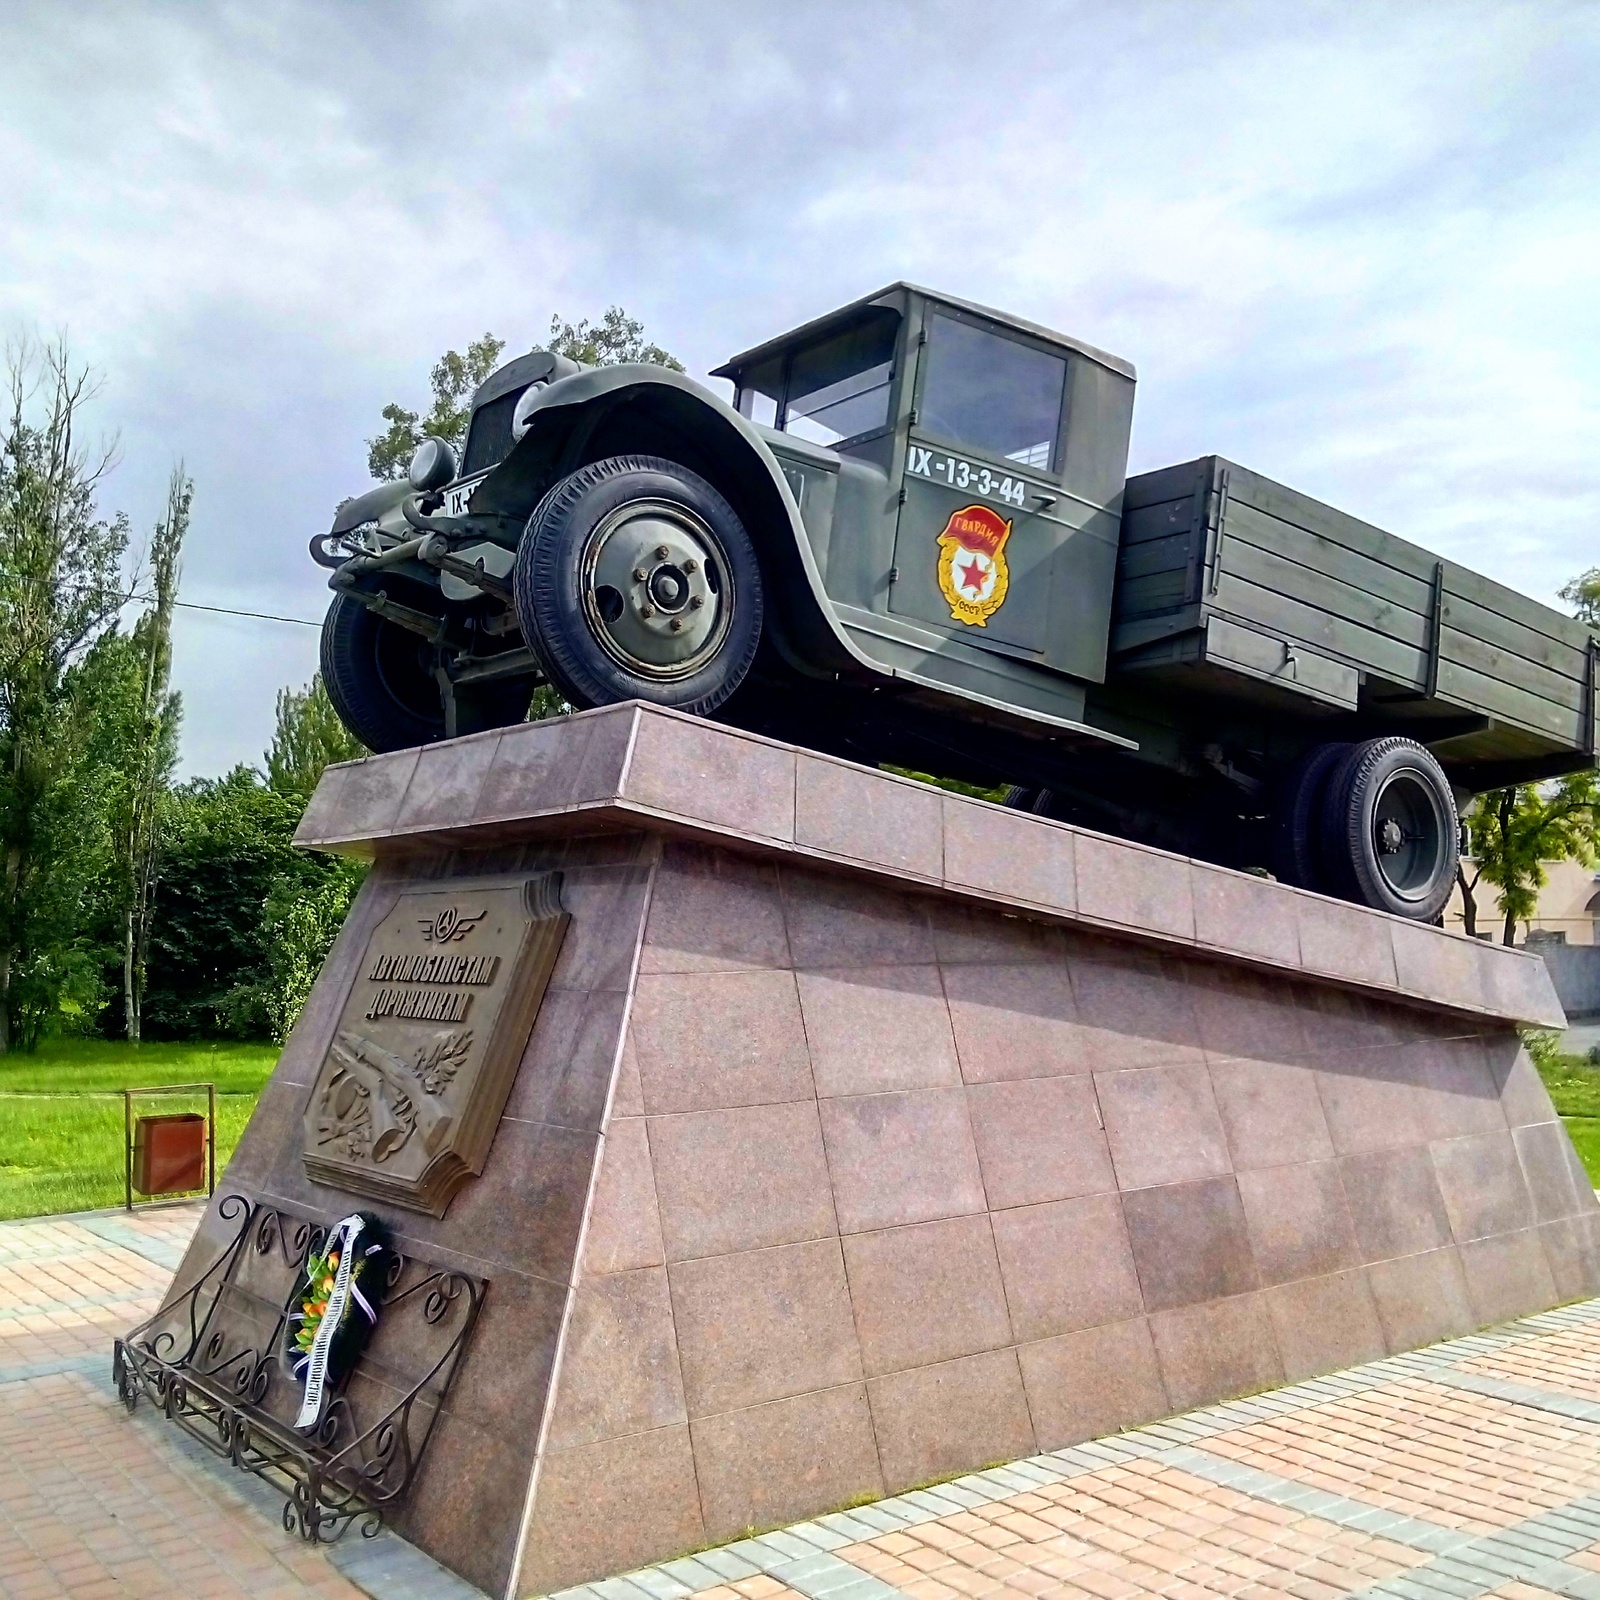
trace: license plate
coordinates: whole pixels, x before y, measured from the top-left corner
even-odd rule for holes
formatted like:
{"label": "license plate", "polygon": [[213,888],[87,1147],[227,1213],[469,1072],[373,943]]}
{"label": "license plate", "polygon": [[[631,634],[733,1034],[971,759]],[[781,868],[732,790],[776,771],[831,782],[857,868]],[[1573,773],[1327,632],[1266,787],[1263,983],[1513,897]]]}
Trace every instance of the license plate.
{"label": "license plate", "polygon": [[468,505],[473,494],[482,481],[481,476],[465,483],[455,485],[444,491],[444,500],[442,514],[448,517],[458,517],[467,514]]}

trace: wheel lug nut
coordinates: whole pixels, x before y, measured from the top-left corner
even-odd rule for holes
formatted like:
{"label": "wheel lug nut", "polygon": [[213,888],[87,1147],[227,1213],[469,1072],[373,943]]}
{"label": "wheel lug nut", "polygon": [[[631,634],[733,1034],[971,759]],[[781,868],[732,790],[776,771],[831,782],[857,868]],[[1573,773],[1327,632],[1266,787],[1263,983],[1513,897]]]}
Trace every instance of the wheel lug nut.
{"label": "wheel lug nut", "polygon": [[655,559],[665,561],[668,557],[670,553],[668,546],[663,544],[656,547],[655,552]]}
{"label": "wheel lug nut", "polygon": [[689,608],[696,611],[704,606],[704,597],[695,594],[689,601]]}
{"label": "wheel lug nut", "polygon": [[691,557],[684,560],[681,564],[681,568],[685,573],[690,574],[694,573],[698,568],[698,564],[695,558]]}
{"label": "wheel lug nut", "polygon": [[670,620],[669,625],[670,630],[676,633],[682,630],[683,624],[681,619],[675,617]]}
{"label": "wheel lug nut", "polygon": [[654,616],[655,612],[655,608],[651,605],[647,603],[638,608],[640,616],[647,619]]}
{"label": "wheel lug nut", "polygon": [[642,582],[646,581],[647,575],[646,571],[641,567],[636,567],[633,571],[632,576],[635,582]]}

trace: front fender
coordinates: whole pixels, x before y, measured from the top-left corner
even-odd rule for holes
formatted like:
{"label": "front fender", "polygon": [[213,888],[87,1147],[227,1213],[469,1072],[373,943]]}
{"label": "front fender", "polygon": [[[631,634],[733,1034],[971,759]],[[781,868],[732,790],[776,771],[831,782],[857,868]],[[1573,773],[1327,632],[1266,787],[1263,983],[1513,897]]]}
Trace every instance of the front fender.
{"label": "front fender", "polygon": [[756,546],[766,583],[768,612],[776,646],[792,667],[809,675],[885,676],[885,669],[853,645],[834,616],[799,511],[776,457],[749,421],[691,379],[656,365],[627,364],[589,370],[551,385],[531,404],[528,432],[471,497],[468,512],[527,517],[552,482],[592,460],[624,453],[654,454],[676,460],[713,483],[738,512]]}

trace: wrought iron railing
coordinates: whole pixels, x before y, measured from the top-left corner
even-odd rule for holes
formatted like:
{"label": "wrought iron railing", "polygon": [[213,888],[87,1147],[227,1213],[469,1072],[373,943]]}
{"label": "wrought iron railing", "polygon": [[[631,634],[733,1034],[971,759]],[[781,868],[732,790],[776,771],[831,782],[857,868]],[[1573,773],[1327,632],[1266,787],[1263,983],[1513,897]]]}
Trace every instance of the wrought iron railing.
{"label": "wrought iron railing", "polygon": [[323,1250],[329,1226],[231,1193],[221,1200],[217,1216],[236,1227],[231,1239],[207,1270],[151,1318],[114,1343],[114,1376],[122,1402],[132,1411],[141,1395],[208,1450],[284,1492],[283,1525],[313,1543],[337,1540],[356,1520],[369,1538],[379,1530],[385,1511],[405,1497],[442,1408],[488,1285],[484,1279],[395,1252],[373,1338],[314,1429],[299,1431],[292,1424],[302,1390],[282,1356],[297,1283],[308,1256]]}

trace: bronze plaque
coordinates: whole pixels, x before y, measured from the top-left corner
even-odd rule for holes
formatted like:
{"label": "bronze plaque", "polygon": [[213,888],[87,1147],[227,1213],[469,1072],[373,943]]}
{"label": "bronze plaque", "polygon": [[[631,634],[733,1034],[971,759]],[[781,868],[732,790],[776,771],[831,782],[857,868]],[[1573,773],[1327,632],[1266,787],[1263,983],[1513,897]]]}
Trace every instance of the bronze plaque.
{"label": "bronze plaque", "polygon": [[560,873],[543,873],[532,878],[407,891],[372,932],[305,1111],[304,1167],[313,1181],[440,1217],[465,1180],[481,1172],[570,919],[560,908]]}

